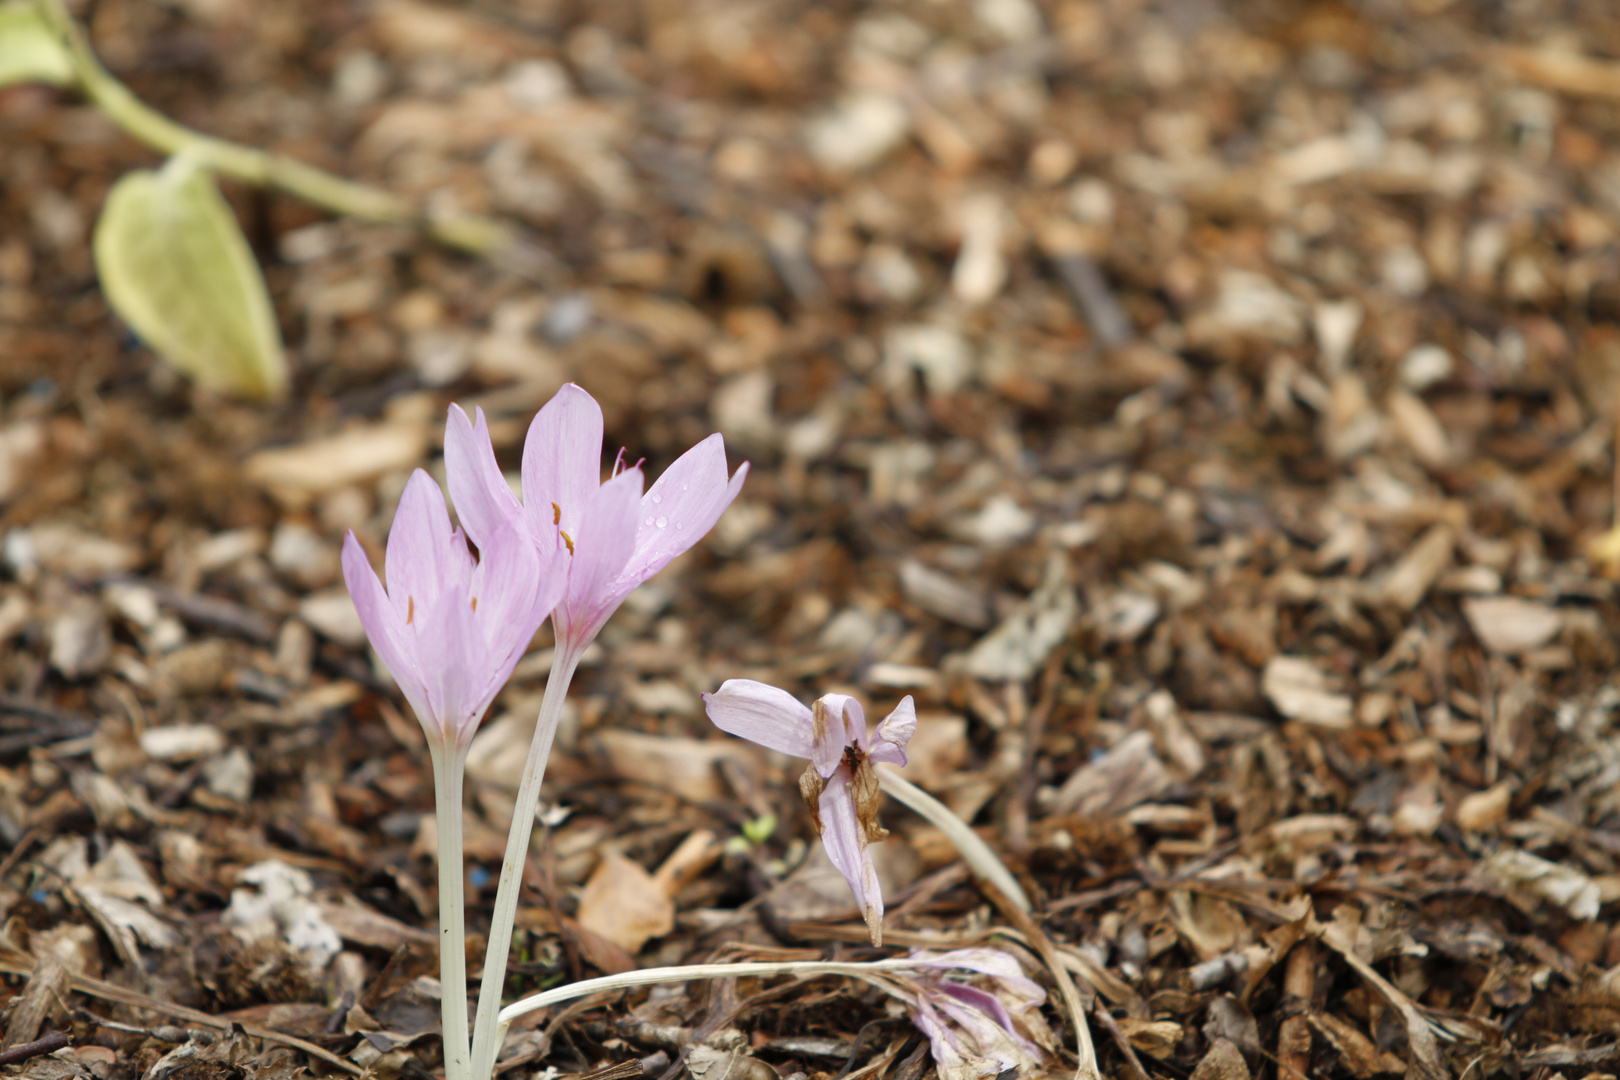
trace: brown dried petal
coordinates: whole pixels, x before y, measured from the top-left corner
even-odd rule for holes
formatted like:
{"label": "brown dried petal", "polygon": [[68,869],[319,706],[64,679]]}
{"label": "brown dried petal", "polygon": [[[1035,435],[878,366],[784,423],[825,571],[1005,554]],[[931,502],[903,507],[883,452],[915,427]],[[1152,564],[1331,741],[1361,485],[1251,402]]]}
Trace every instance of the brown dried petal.
{"label": "brown dried petal", "polygon": [[[825,786],[825,781],[812,765],[801,776],[799,782],[800,791],[811,816],[814,827],[818,837],[822,835],[824,829],[818,801]],[[821,707],[818,701],[817,708]]]}
{"label": "brown dried petal", "polygon": [[878,823],[877,815],[880,798],[879,782],[872,761],[860,754],[852,770],[851,790],[855,801],[857,817],[862,829],[865,843],[875,843],[884,840],[889,832]]}

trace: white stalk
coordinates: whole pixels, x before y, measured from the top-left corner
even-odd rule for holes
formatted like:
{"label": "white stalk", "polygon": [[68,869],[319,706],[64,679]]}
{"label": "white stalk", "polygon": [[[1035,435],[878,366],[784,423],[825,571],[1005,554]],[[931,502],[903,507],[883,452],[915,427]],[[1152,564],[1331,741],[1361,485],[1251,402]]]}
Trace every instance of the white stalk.
{"label": "white stalk", "polygon": [[479,994],[472,1049],[473,1080],[489,1080],[496,1056],[504,1039],[505,1027],[496,1030],[522,879],[543,777],[569,685],[581,653],[559,640],[541,704],[534,735],[519,788],[499,880]]}
{"label": "white stalk", "polygon": [[836,974],[866,979],[874,972],[907,970],[923,966],[926,962],[907,959],[893,959],[861,963],[820,961],[748,962],[691,965],[644,969],[567,984],[517,1001],[503,1009],[498,1013],[497,1043],[503,1042],[511,1022],[529,1012],[599,992],[656,984],[747,976]]}
{"label": "white stalk", "polygon": [[999,889],[1024,913],[1033,909],[1030,901],[1016,880],[996,855],[968,824],[936,798],[903,778],[890,767],[881,766],[876,770],[880,785],[884,791],[940,829],[953,844],[973,872]]}
{"label": "white stalk", "polygon": [[430,749],[435,778],[439,895],[441,1012],[446,1080],[470,1080],[471,1074],[468,1027],[464,898],[463,884],[464,870],[462,833],[464,752],[451,745]]}

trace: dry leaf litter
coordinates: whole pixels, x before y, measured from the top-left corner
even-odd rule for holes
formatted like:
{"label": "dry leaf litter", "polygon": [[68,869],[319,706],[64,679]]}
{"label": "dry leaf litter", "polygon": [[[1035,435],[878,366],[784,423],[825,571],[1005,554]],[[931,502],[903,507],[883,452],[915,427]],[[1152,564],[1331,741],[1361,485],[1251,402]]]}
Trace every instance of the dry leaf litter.
{"label": "dry leaf litter", "polygon": [[[861,693],[880,713],[910,693],[922,714],[907,774],[980,830],[1036,900],[1035,919],[1087,999],[1103,1074],[1153,1078],[1607,1076],[1620,1060],[1620,766],[1614,461],[1620,358],[1620,18],[1609,5],[1429,0],[921,0],[845,6],[774,0],[328,4],[105,0],[88,9],[97,51],[141,96],[188,125],[301,158],[437,206],[501,214],[530,232],[521,267],[465,260],[400,230],[330,220],[299,202],[226,185],[267,272],[297,376],[289,405],[260,411],[193,392],[117,326],[95,286],[86,236],[112,178],[153,158],[73,95],[29,85],[0,90],[0,964],[6,1049],[59,1029],[71,1044],[3,1068],[39,1080],[359,1074],[421,1078],[438,1068],[432,794],[419,730],[373,660],[338,576],[337,541],[351,527],[376,554],[409,469],[443,472],[437,430],[448,401],[483,407],[510,470],[530,414],[568,379],[603,402],[611,437],[657,469],[713,429],[755,472],[709,541],[633,596],[586,659],[559,739],[515,941],[514,992],[597,973],[697,960],[871,955],[846,889],[814,844],[786,762],[712,730],[696,697],[730,677]],[[919,1080],[933,1069],[919,1035],[857,983],[739,981],[649,991],[530,1016],[506,1048],[507,1075],[867,1076]],[[893,945],[944,949],[996,942],[1038,969],[1035,946],[986,901],[942,834],[890,803],[880,858]],[[550,651],[544,629],[473,747],[466,842],[473,927],[484,918]]]}

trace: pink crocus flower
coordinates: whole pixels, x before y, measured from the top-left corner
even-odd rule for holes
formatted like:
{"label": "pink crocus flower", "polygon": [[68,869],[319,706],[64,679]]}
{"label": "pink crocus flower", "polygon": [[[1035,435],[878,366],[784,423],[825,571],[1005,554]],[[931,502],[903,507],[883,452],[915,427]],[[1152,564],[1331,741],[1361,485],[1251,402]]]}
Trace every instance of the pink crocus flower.
{"label": "pink crocus flower", "polygon": [[[1046,999],[1043,989],[1025,975],[1016,958],[999,949],[970,948],[935,954],[923,951],[912,952],[911,959],[922,963],[925,975],[894,980],[907,990],[906,1000],[913,1023],[927,1038],[941,1080],[977,1080],[1020,1067],[1037,1071],[1046,1054],[1027,1034],[1053,1045],[1054,1041],[1037,1007]],[[946,971],[967,970],[982,976],[975,984],[946,976]]]}
{"label": "pink crocus flower", "polygon": [[484,540],[475,559],[460,528],[452,528],[442,491],[427,473],[417,469],[405,486],[386,545],[386,590],[352,530],[345,539],[342,556],[343,574],[368,638],[408,700],[436,751],[445,748],[464,754],[487,707],[506,682],[541,622],[557,603],[566,580],[553,571],[554,556],[536,547],[525,534],[510,526],[493,530]]}
{"label": "pink crocus flower", "polygon": [[575,661],[630,592],[704,537],[739,493],[749,468],[745,462],[728,479],[723,437],[716,433],[689,449],[643,494],[643,476],[638,466],[624,467],[622,457],[607,482],[599,478],[604,425],[600,405],[582,388],[568,383],[538,412],[528,431],[523,454],[521,503],[513,494],[498,468],[481,409],[473,421],[453,405],[444,448],[448,481],[461,520],[475,543],[510,522],[525,530],[542,552],[560,542],[570,560],[565,593],[552,616],[560,653],[567,650]]}
{"label": "pink crocus flower", "polygon": [[786,691],[752,680],[734,679],[725,681],[716,693],[702,695],[708,716],[722,730],[775,750],[812,761],[800,780],[800,789],[831,862],[844,876],[867,923],[873,945],[881,944],[883,907],[882,889],[866,846],[888,835],[876,820],[880,787],[874,764],[906,765],[906,746],[916,728],[914,701],[907,695],[869,736],[862,706],[851,696],[829,692],[808,708]]}

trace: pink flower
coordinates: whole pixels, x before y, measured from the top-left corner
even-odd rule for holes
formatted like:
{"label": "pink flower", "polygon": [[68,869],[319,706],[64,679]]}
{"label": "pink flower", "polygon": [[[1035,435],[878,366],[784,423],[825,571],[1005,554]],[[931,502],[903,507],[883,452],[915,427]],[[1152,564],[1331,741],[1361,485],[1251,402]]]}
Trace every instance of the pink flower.
{"label": "pink flower", "polygon": [[486,709],[509,677],[533,635],[558,600],[566,580],[554,571],[551,559],[512,526],[502,527],[486,536],[475,559],[460,528],[452,528],[442,492],[428,474],[418,469],[406,485],[386,544],[386,591],[352,531],[346,536],[342,558],[344,576],[366,634],[411,705],[436,751],[450,746],[464,753]]}
{"label": "pink flower", "polygon": [[[1055,1046],[1054,1038],[1037,1008],[1046,998],[1040,986],[1026,976],[1015,957],[999,949],[970,948],[935,954],[917,950],[910,958],[935,971],[914,979],[902,977],[894,980],[910,993],[905,996],[914,1025],[930,1039],[930,1048],[941,1080],[978,1080],[1021,1066],[1037,1071],[1046,1054],[1029,1036]],[[976,985],[945,976],[951,970],[968,970],[983,976]]]}
{"label": "pink flower", "polygon": [[600,479],[603,420],[600,407],[585,390],[568,383],[537,413],[524,444],[521,504],[498,470],[481,410],[473,421],[453,405],[444,448],[449,484],[461,521],[476,544],[508,522],[523,528],[542,554],[561,544],[569,561],[566,590],[552,617],[560,649],[581,653],[629,593],[702,538],[736,497],[748,472],[747,462],[728,478],[722,437],[715,433],[683,454],[643,496],[641,469],[618,464],[607,482]]}
{"label": "pink flower", "polygon": [[869,737],[862,707],[854,698],[840,694],[825,694],[809,709],[785,691],[751,680],[728,679],[716,693],[702,695],[709,718],[722,730],[783,753],[812,760],[799,782],[801,791],[830,860],[846,879],[865,917],[873,945],[881,944],[883,905],[881,889],[867,846],[888,834],[877,822],[879,789],[875,763],[906,764],[905,748],[917,725],[913,699],[907,695]]}

